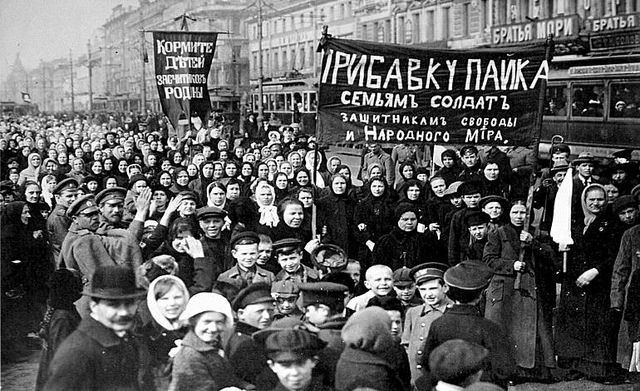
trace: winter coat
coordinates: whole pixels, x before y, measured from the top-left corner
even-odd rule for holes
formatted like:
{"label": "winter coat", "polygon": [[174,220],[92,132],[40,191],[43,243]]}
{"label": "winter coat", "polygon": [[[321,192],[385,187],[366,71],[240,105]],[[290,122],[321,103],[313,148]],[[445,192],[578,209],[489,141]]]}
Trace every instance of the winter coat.
{"label": "winter coat", "polygon": [[318,201],[318,226],[321,231],[323,226],[327,226],[327,232],[323,239],[323,243],[335,244],[342,248],[351,257],[355,257],[357,249],[356,242],[353,237],[354,227],[354,220],[353,220],[356,202],[351,198],[346,194],[337,195],[333,193],[323,198]]}
{"label": "winter coat", "polygon": [[239,322],[235,324],[235,329],[227,343],[224,350],[233,370],[229,373],[234,373],[240,378],[247,382],[258,385],[263,389],[268,389],[274,387],[278,381],[275,375],[269,368],[267,364],[267,357],[264,349],[251,338],[251,335],[259,330],[259,329],[243,322]]}
{"label": "winter coat", "polygon": [[149,358],[146,348],[135,336],[129,336],[120,339],[114,332],[91,317],[84,318],[78,327],[62,344],[56,353],[50,365],[49,377],[43,390],[51,391],[84,390],[124,391],[153,390],[153,385],[148,368]]}
{"label": "winter coat", "polygon": [[[525,253],[526,270],[521,273],[521,282],[519,291],[514,288],[517,275],[513,267],[515,261],[519,259],[520,241],[518,230],[509,223],[488,234],[488,240],[484,250],[483,261],[494,270],[494,275],[488,288],[486,298],[485,317],[501,325],[515,344],[516,364],[524,368],[533,368],[536,363],[536,355],[541,357],[545,366],[554,367],[555,362],[552,344],[551,319],[552,306],[543,307],[542,286],[553,286],[537,283],[543,279],[551,280],[553,276],[552,268],[543,269],[543,263],[552,261],[542,256],[542,246],[534,241]],[[548,255],[552,252],[551,248],[546,248]]]}
{"label": "winter coat", "polygon": [[171,384],[168,390],[175,391],[217,391],[227,387],[237,387],[242,389],[248,386],[249,384],[235,376],[234,369],[226,358],[221,354],[220,349],[206,343],[199,339],[193,331],[189,331],[184,338],[177,354],[174,358]]}
{"label": "winter coat", "polygon": [[60,253],[63,242],[67,234],[72,221],[66,214],[67,207],[60,204],[57,204],[47,219],[47,229],[56,267],[60,264]]}
{"label": "winter coat", "polygon": [[397,226],[391,232],[381,237],[374,248],[373,255],[373,264],[383,264],[389,266],[393,271],[404,266],[410,268],[422,263],[437,259],[432,252],[435,240],[435,236],[428,232],[421,234],[415,231],[407,232],[400,230]]}

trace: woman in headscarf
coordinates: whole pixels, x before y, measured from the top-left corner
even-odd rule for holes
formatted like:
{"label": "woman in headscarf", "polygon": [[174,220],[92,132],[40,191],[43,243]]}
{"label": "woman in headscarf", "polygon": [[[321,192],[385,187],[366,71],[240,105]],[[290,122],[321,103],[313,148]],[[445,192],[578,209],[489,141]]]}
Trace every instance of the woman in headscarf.
{"label": "woman in headscarf", "polygon": [[82,182],[84,178],[88,175],[86,171],[85,172],[84,160],[80,158],[77,158],[73,160],[72,169],[67,175],[69,177],[75,179],[80,183]]}
{"label": "woman in headscarf", "polygon": [[288,198],[278,204],[277,212],[279,217],[279,223],[271,232],[267,232],[274,242],[281,239],[292,238],[296,238],[305,244],[311,239],[310,221],[306,224],[303,204],[298,199]]}
{"label": "woman in headscarf", "polygon": [[399,190],[399,199],[397,203],[399,205],[403,203],[407,203],[413,206],[416,210],[418,214],[419,223],[423,223],[422,218],[426,215],[426,210],[424,194],[424,188],[421,182],[417,180],[413,179],[412,180],[406,181],[403,185]]}
{"label": "woman in headscarf", "polygon": [[207,204],[207,195],[209,194],[207,190],[208,186],[216,179],[213,178],[214,168],[214,162],[204,162],[200,168],[200,174],[199,178],[189,183],[188,187],[197,194],[200,198],[200,204],[202,205]]}
{"label": "woman in headscarf", "polygon": [[54,189],[58,182],[54,175],[47,175],[42,178],[41,182],[41,186],[42,191],[41,195],[41,199],[53,210],[55,203],[55,198],[52,193],[53,187]]}
{"label": "woman in headscarf", "polygon": [[443,151],[441,155],[441,159],[443,167],[438,170],[434,175],[443,178],[448,186],[457,181],[460,173],[461,169],[458,163],[458,157],[456,151],[453,149],[448,149]]}
{"label": "woman in headscarf", "polygon": [[[528,227],[524,226],[527,209],[525,202],[521,200],[515,200],[509,208],[509,223],[489,232],[483,255],[483,261],[495,272],[487,291],[485,317],[501,325],[516,346],[515,357],[520,381],[551,381],[551,369],[556,367],[551,327],[552,323],[552,312],[555,302],[555,293],[553,251],[550,247],[533,239]],[[525,257],[521,262],[518,257],[523,242],[525,246]],[[515,287],[517,279],[521,280],[519,286]]]}
{"label": "woman in headscarf", "polygon": [[129,164],[127,160],[123,158],[118,160],[117,164],[117,168],[114,173],[117,179],[118,185],[120,187],[127,187],[129,179],[128,172],[128,168]]}
{"label": "woman in headscarf", "polygon": [[571,371],[570,375],[577,377],[585,377],[601,382],[618,375],[621,368],[616,362],[617,337],[621,318],[620,312],[610,309],[610,294],[612,271],[618,248],[610,244],[614,242],[616,231],[615,218],[606,212],[607,202],[606,190],[599,184],[591,184],[584,188],[581,197],[581,204],[585,218],[581,221],[572,221],[572,237],[574,241],[570,251],[563,283],[556,329],[556,352],[558,356],[558,365]]}
{"label": "woman in headscarf", "polygon": [[179,167],[174,170],[173,176],[174,178],[173,184],[170,190],[173,194],[178,194],[184,191],[189,191],[189,175],[185,167]]}
{"label": "woman in headscarf", "polygon": [[323,242],[338,245],[352,258],[357,257],[357,243],[354,238],[354,214],[356,201],[349,196],[348,191],[348,183],[345,177],[339,174],[332,176],[329,186],[332,192],[318,201],[318,227],[323,236]]}
{"label": "woman in headscarf", "polygon": [[280,172],[276,174],[276,175],[272,183],[275,191],[275,200],[276,204],[286,198],[290,196],[289,181],[287,174]]}
{"label": "woman in headscarf", "polygon": [[250,384],[236,377],[234,369],[226,358],[223,349],[223,340],[233,328],[233,315],[229,302],[222,296],[216,293],[203,292],[195,295],[190,299],[185,310],[180,316],[181,320],[188,322],[189,328],[174,359],[171,383],[169,389],[177,391],[186,391],[205,390],[218,391],[224,389],[241,389],[254,388]]}
{"label": "woman in headscarf", "polygon": [[251,185],[255,179],[253,174],[254,170],[254,165],[248,162],[244,162],[241,166],[239,180],[242,182],[241,191],[242,196],[247,196],[247,197],[251,195]]}
{"label": "woman in headscarf", "polygon": [[367,266],[371,264],[372,251],[381,236],[389,232],[393,229],[393,221],[394,211],[389,196],[388,186],[384,177],[375,177],[368,180],[369,192],[367,196],[357,204],[355,211],[354,224],[356,228],[355,237],[360,245],[358,251],[358,259],[364,263],[363,270],[366,270]]}
{"label": "woman in headscarf", "polygon": [[489,159],[482,167],[481,192],[482,196],[495,195],[509,199],[510,193],[509,185],[503,182],[499,164],[495,161]]}
{"label": "woman in headscarf", "polygon": [[413,163],[409,162],[405,162],[400,165],[398,171],[399,177],[396,181],[395,189],[398,190],[403,186],[403,184],[410,180],[416,179],[416,169]]}
{"label": "woman in headscarf", "polygon": [[41,165],[42,159],[38,153],[30,153],[27,158],[28,167],[21,171],[19,177],[18,181],[18,185],[22,186],[27,180],[33,181],[37,181],[41,170]]}
{"label": "woman in headscarf", "polygon": [[321,171],[324,171],[324,168],[321,169],[323,161],[323,154],[319,151],[310,150],[306,152],[305,159],[305,163],[304,167],[309,171],[310,175],[315,176],[314,180],[312,181],[317,188],[323,188],[327,185],[323,179]]}
{"label": "woman in headscarf", "polygon": [[134,334],[142,338],[150,353],[150,365],[154,378],[155,388],[159,390],[167,389],[170,382],[172,366],[170,352],[177,350],[179,342],[185,335],[187,331],[186,325],[181,322],[179,318],[184,311],[189,300],[189,291],[181,279],[172,275],[163,275],[154,279],[149,286],[146,300],[141,303],[138,309]]}
{"label": "woman in headscarf", "polygon": [[227,190],[226,186],[220,182],[217,181],[210,183],[206,190],[206,205],[210,207],[214,207],[228,211],[229,207],[226,196]]}
{"label": "woman in headscarf", "polygon": [[91,176],[95,177],[99,184],[101,184],[103,179],[103,168],[102,161],[100,160],[93,160],[95,161],[91,161],[88,165],[88,174]]}
{"label": "woman in headscarf", "polygon": [[106,176],[110,175],[114,175],[117,170],[117,162],[116,158],[112,157],[108,157],[103,160],[103,175]]}
{"label": "woman in headscarf", "polygon": [[303,188],[309,189],[313,192],[316,197],[320,195],[320,190],[316,186],[312,184],[310,179],[311,177],[309,172],[306,168],[302,167],[297,169],[294,173],[293,180],[293,190],[297,190]]}
{"label": "woman in headscarf", "polygon": [[259,228],[270,230],[278,225],[279,219],[277,212],[277,208],[275,205],[275,189],[266,181],[262,180],[258,180],[254,192],[254,200],[257,206],[259,216]]}
{"label": "woman in headscarf", "polygon": [[173,187],[173,176],[167,171],[163,171],[161,172],[160,172],[155,181],[155,185],[164,189],[167,191],[171,192],[171,188]]}

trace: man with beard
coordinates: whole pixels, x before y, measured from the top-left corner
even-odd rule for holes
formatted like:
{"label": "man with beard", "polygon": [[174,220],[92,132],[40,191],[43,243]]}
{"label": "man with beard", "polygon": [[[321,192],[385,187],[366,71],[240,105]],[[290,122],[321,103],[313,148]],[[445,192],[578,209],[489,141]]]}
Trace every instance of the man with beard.
{"label": "man with beard", "polygon": [[411,269],[410,273],[416,284],[421,297],[424,301],[423,305],[411,308],[406,312],[402,341],[407,350],[411,372],[411,383],[415,386],[423,384],[425,373],[422,362],[424,357],[424,344],[429,332],[431,323],[442,315],[448,306],[453,303],[446,295],[448,289],[443,280],[444,271],[447,269],[447,265],[439,263],[424,263]]}
{"label": "man with beard", "polygon": [[223,233],[222,229],[225,223],[225,218],[228,212],[216,207],[204,207],[197,210],[196,215],[198,223],[203,235],[200,241],[203,247],[204,257],[194,259],[194,284],[190,289],[192,295],[201,292],[210,292],[214,281],[217,279],[218,275],[224,271],[224,261],[227,251],[227,245],[229,241],[228,233]]}
{"label": "man with beard", "polygon": [[252,334],[271,326],[275,309],[274,300],[270,293],[271,288],[269,284],[263,283],[255,283],[240,291],[232,303],[232,308],[237,315],[239,321],[235,326],[235,331],[231,336],[224,350],[232,366],[236,371],[237,376],[252,384],[258,384],[265,389],[269,389],[277,383],[275,376],[268,368],[266,355],[263,349],[251,338]]}
{"label": "man with beard", "polygon": [[146,349],[130,332],[133,326],[137,305],[136,299],[147,294],[142,290],[136,289],[134,271],[127,267],[117,266],[104,266],[98,268],[93,276],[91,286],[82,293],[90,299],[91,315],[83,319],[77,329],[61,344],[49,367],[49,377],[44,389],[52,391],[59,390],[127,390],[150,389],[154,386],[150,376]]}
{"label": "man with beard", "polygon": [[71,177],[60,182],[52,191],[56,201],[56,205],[47,220],[47,229],[54,257],[56,268],[60,263],[60,253],[62,244],[67,234],[72,221],[66,214],[67,208],[75,201],[77,194],[78,182]]}
{"label": "man with beard", "polygon": [[100,226],[97,233],[103,234],[114,229],[124,229],[129,231],[138,242],[141,240],[144,232],[144,222],[146,219],[150,204],[152,192],[150,188],[145,188],[136,199],[135,204],[136,213],[133,221],[129,223],[123,221],[124,201],[127,191],[126,189],[119,187],[115,187],[103,190],[96,195],[96,200],[100,209]]}

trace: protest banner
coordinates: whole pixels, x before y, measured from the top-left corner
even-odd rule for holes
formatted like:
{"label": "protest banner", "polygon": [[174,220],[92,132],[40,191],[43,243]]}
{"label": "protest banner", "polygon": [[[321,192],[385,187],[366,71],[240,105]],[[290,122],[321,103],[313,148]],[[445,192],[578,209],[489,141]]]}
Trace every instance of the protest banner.
{"label": "protest banner", "polygon": [[382,143],[462,144],[531,145],[538,133],[541,116],[539,101],[541,89],[545,86],[549,71],[545,44],[513,48],[461,50],[441,50],[327,37],[320,43],[324,52],[319,83],[319,97],[317,131],[318,141],[323,144],[375,142]]}
{"label": "protest banner", "polygon": [[194,112],[205,124],[211,108],[210,99],[207,85],[208,77],[216,45],[217,33],[205,32],[185,32],[153,31],[155,71],[155,79],[163,112],[169,119],[174,127],[177,128],[179,117],[189,120]]}

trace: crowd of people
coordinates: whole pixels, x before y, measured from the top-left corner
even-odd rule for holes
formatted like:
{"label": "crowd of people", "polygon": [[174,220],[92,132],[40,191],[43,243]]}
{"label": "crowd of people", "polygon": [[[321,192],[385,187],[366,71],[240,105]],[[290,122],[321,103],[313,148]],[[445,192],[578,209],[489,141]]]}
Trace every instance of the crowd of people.
{"label": "crowd of people", "polygon": [[[222,390],[422,390],[503,389],[514,383],[588,379],[606,383],[633,382],[632,372],[640,370],[639,171],[628,150],[618,152],[607,166],[586,152],[575,156],[566,144],[553,145],[549,167],[542,169],[531,149],[467,146],[442,152],[440,167],[431,164],[418,146],[400,144],[385,152],[380,144],[366,144],[357,173],[294,124],[275,127],[248,119],[239,138],[224,130],[224,118],[213,117],[205,124],[195,118],[189,128],[176,131],[152,114],[103,117],[3,116],[0,120],[0,186],[2,273],[2,362],[21,361],[35,335],[43,344],[36,389],[49,390],[91,389]],[[571,245],[554,243],[550,234],[563,213],[570,216]]]}

